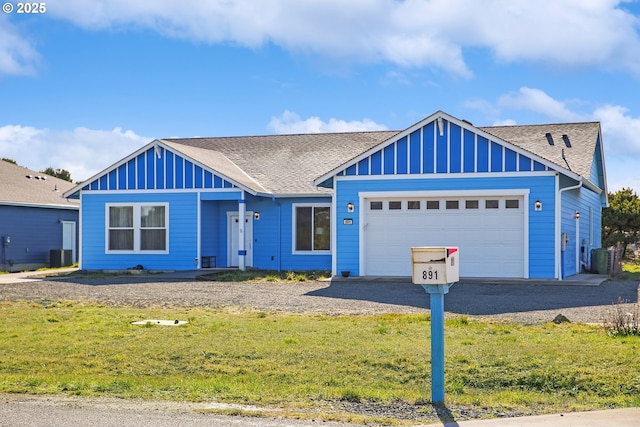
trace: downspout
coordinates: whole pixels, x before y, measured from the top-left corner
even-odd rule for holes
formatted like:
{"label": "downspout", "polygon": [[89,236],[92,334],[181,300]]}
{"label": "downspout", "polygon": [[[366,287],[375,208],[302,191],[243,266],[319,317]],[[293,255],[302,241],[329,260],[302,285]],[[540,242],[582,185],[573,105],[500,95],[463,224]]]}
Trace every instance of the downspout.
{"label": "downspout", "polygon": [[246,258],[247,250],[246,252],[245,233],[245,228],[246,206],[245,193],[246,192],[242,191],[240,200],[238,200],[239,208],[239,243],[238,247],[239,269],[241,271],[246,271]]}
{"label": "downspout", "polygon": [[[562,273],[561,234],[561,224],[562,216],[561,218],[562,208],[561,203],[562,197],[562,193],[569,190],[573,190],[581,188],[583,184],[581,180],[577,185],[560,189],[556,193],[556,222],[555,220],[556,228],[555,238],[556,244],[556,278],[559,280],[563,280]],[[556,174],[556,184],[559,188],[559,174]]]}

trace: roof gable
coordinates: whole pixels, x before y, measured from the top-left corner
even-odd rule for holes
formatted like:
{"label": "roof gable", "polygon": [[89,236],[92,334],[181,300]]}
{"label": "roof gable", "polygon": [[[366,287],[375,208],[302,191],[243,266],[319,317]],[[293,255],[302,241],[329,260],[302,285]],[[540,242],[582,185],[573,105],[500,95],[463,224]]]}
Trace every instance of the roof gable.
{"label": "roof gable", "polygon": [[[216,153],[206,153],[206,156],[194,149],[181,151],[172,145],[155,140],[113,165],[90,178],[78,186],[66,192],[64,197],[71,197],[80,190],[90,191],[147,190],[202,189],[217,189],[221,190],[240,187],[254,193],[261,189],[250,188],[245,185],[248,180],[222,157]],[[229,177],[211,169],[208,165],[215,162],[224,166],[220,168],[231,173],[234,177]],[[204,162],[194,160],[193,155],[202,157]],[[237,182],[234,178],[240,178]]]}
{"label": "roof gable", "polygon": [[0,204],[4,204],[24,206],[34,206],[78,209],[78,203],[74,201],[67,201],[62,196],[63,192],[72,188],[74,184],[64,180],[38,172],[4,161],[0,161],[0,176],[2,180],[2,185],[0,185]]}
{"label": "roof gable", "polygon": [[[439,111],[349,161],[314,180],[316,184],[330,186],[332,176],[426,174],[526,172],[557,171],[577,181],[584,179],[589,180],[592,175],[591,168],[600,130],[598,123],[583,123],[552,125],[476,127],[469,123]],[[555,145],[550,146],[546,136],[548,132],[554,139]]]}

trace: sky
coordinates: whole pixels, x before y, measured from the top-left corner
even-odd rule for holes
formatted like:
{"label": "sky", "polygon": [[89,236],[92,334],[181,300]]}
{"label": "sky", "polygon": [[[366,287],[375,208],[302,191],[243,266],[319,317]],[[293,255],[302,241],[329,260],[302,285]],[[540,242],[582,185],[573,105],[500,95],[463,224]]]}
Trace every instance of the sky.
{"label": "sky", "polygon": [[61,168],[70,171],[74,181],[85,180],[156,138],[224,136],[404,129],[439,110],[479,126],[599,121],[602,127],[608,188],[611,193],[628,186],[640,192],[640,3],[636,1],[595,0],[323,0],[52,0],[37,4],[0,0],[0,157],[9,158],[30,169]]}

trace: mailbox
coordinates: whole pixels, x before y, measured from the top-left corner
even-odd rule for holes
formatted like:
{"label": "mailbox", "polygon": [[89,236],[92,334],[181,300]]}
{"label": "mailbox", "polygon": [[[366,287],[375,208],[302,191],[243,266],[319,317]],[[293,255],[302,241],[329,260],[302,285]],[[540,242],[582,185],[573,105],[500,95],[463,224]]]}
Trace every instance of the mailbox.
{"label": "mailbox", "polygon": [[414,284],[427,285],[436,285],[453,283],[459,281],[459,254],[458,247],[411,247],[412,261],[412,281]]}

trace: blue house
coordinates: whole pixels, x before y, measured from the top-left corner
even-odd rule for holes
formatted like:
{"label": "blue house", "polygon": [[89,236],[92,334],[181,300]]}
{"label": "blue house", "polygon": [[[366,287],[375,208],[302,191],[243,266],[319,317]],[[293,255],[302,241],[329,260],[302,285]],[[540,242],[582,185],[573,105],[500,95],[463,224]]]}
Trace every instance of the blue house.
{"label": "blue house", "polygon": [[[77,200],[66,199],[61,195],[75,186],[72,183],[4,161],[0,161],[0,271],[16,271],[31,270],[52,265],[57,266],[72,264],[77,257],[78,237],[79,204]],[[66,258],[51,259],[52,250],[59,254],[68,254]]]}
{"label": "blue house", "polygon": [[523,126],[478,127],[440,111],[402,131],[392,131],[155,140],[66,193],[66,197],[81,198],[81,267],[87,269],[119,269],[140,265],[150,269],[190,269],[216,267],[251,267],[276,270],[325,269],[357,276],[411,276],[410,246],[460,246],[460,274],[465,277],[563,278],[589,267],[591,250],[600,247],[601,210],[608,205],[600,123],[579,123]]}

